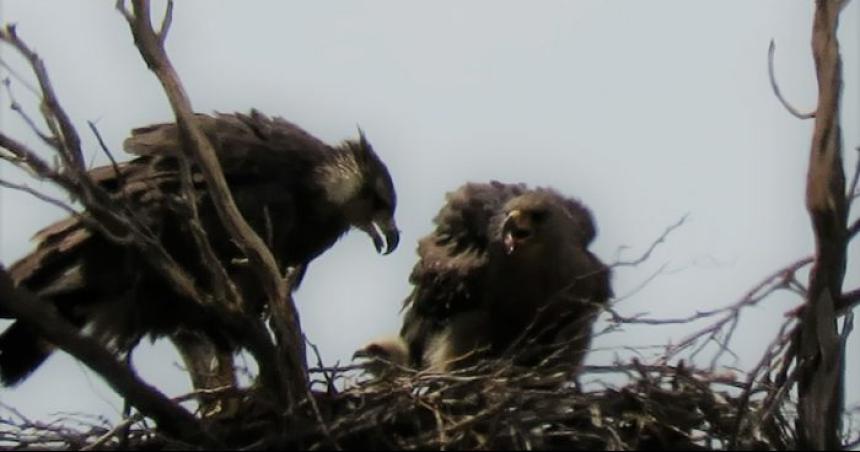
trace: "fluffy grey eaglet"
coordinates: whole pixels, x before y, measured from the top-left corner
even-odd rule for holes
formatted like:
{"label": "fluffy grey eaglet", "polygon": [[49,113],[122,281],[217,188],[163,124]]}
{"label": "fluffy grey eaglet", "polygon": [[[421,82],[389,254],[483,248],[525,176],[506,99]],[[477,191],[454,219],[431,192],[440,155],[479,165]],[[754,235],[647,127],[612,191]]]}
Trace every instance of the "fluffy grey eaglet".
{"label": "fluffy grey eaglet", "polygon": [[[301,269],[331,246],[353,226],[367,233],[380,253],[388,254],[398,246],[399,235],[394,218],[396,195],[390,174],[363,134],[336,147],[329,146],[288,121],[253,111],[248,114],[196,115],[197,123],[212,142],[237,205],[254,230],[268,243],[280,267],[295,266]],[[12,279],[54,305],[67,320],[120,353],[127,350],[143,335],[171,335],[179,329],[202,332],[217,344],[232,345],[230,340],[193,301],[180,298],[133,247],[117,245],[74,218],[67,218],[35,234],[36,249],[9,268]],[[211,288],[210,272],[204,268],[190,231],[187,208],[179,199],[180,180],[177,159],[182,147],[177,125],[167,123],[135,129],[123,146],[138,157],[121,165],[91,169],[90,176],[118,200],[129,204],[135,213],[158,238],[169,254],[194,277],[201,289]],[[263,294],[239,250],[221,225],[198,170],[191,168],[200,220],[217,255],[247,302],[260,311]],[[18,383],[43,362],[54,348],[19,320],[0,335],[0,378],[5,385]]]}
{"label": "fluffy grey eaglet", "polygon": [[446,203],[435,218],[435,230],[419,241],[417,262],[410,277],[414,289],[404,302],[405,314],[400,336],[372,342],[357,352],[357,356],[389,360],[401,365],[445,371],[474,364],[478,358],[510,356],[521,365],[536,365],[550,358],[577,368],[581,365],[591,340],[592,325],[602,305],[612,296],[609,269],[587,249],[596,232],[591,214],[581,203],[548,188],[529,188],[523,184],[469,183],[448,194]]}

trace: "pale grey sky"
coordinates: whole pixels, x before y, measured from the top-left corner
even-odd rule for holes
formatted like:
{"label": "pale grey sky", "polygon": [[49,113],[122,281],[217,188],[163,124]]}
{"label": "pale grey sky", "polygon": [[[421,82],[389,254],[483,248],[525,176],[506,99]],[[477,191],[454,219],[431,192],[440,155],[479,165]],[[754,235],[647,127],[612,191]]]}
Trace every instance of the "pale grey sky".
{"label": "pale grey sky", "polygon": [[[767,77],[767,47],[775,38],[777,74],[785,96],[801,110],[814,108],[816,88],[810,49],[812,1],[688,1],[402,2],[255,2],[186,0],[177,3],[167,48],[197,111],[246,111],[252,107],[290,119],[331,144],[353,136],[359,123],[391,171],[399,194],[397,217],[402,233],[400,249],[388,257],[377,256],[365,234],[352,232],[312,264],[297,299],[306,335],[319,345],[326,363],[345,362],[364,341],[399,330],[401,300],[407,295],[417,239],[428,232],[446,193],[467,181],[497,180],[552,186],[591,207],[600,229],[593,250],[609,263],[624,245],[627,258],[639,254],[670,224],[689,212],[689,219],[641,268],[617,270],[613,280],[617,295],[627,294],[664,263],[668,270],[618,307],[624,314],[647,311],[656,316],[683,315],[732,303],[773,270],[813,251],[813,238],[803,203],[806,163],[812,123],[791,117],[774,98]],[[19,35],[44,57],[59,96],[84,135],[96,163],[103,162],[85,121],[96,121],[109,146],[121,155],[121,141],[132,127],[170,119],[170,110],[154,76],[146,69],[113,2],[9,0],[0,3],[3,22],[17,22]],[[58,411],[96,412],[116,418],[122,403],[93,375],[60,352],[16,389],[0,389],[0,400],[36,418]],[[62,214],[23,194],[3,190],[0,196],[0,260],[7,266],[30,250],[29,235]],[[841,28],[845,74],[844,129],[847,166],[853,168],[860,139],[858,51],[860,8],[855,1],[843,12]],[[747,313],[733,345],[742,366],[750,366],[773,337],[783,312],[800,303],[799,298],[784,293]],[[162,343],[137,353],[138,370],[170,395],[182,393],[190,387],[169,345]],[[686,330],[678,327],[631,328],[595,341],[601,349],[677,341]],[[2,130],[38,146],[19,119],[10,113],[6,91],[0,94]],[[860,403],[857,333],[848,348],[850,403]],[[860,286],[860,244],[852,245],[846,288]],[[33,111],[32,99],[19,84],[14,93]],[[19,180],[19,173],[3,164],[2,177]],[[610,359],[612,353],[594,353],[591,362]],[[2,56],[21,67],[5,47]]]}

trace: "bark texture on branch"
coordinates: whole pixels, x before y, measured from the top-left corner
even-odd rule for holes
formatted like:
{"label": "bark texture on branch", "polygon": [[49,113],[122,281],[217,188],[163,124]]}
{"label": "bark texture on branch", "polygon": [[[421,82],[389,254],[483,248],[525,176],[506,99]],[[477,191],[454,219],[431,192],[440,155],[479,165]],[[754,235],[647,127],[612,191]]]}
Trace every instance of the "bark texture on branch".
{"label": "bark texture on branch", "polygon": [[133,14],[120,7],[128,21],[136,44],[145,62],[161,82],[176,117],[186,152],[199,165],[217,212],[225,228],[247,257],[259,276],[261,285],[267,295],[275,333],[279,348],[282,352],[277,358],[279,363],[261,363],[261,373],[268,372],[262,368],[273,366],[280,369],[268,381],[281,387],[280,395],[292,406],[305,394],[307,387],[307,369],[304,343],[298,316],[291,294],[291,281],[281,273],[271,252],[259,236],[244,219],[234,201],[213,148],[204,134],[195,124],[193,109],[177,74],[165,52],[163,45],[170,19],[164,20],[161,31],[157,32],[152,28],[149,2],[144,0],[133,0]]}
{"label": "bark texture on branch", "polygon": [[0,265],[0,309],[6,310],[38,331],[40,335],[53,343],[102,376],[105,380],[117,393],[121,394],[145,415],[155,420],[161,430],[173,437],[194,444],[202,444],[212,447],[220,446],[201,425],[193,415],[167,398],[155,388],[145,383],[128,367],[121,363],[99,343],[78,333],[77,329],[62,318],[57,311],[24,289],[16,287],[5,269]]}
{"label": "bark texture on branch", "polygon": [[815,262],[811,272],[807,303],[808,309],[804,309],[799,337],[798,419],[799,449],[836,449],[840,447],[840,422],[843,400],[843,350],[837,329],[836,300],[840,298],[846,262],[847,208],[839,119],[842,82],[839,48],[836,34],[839,14],[845,2],[838,0],[817,0],[812,35],[812,47],[818,82],[818,100],[807,176],[806,205],[812,221],[816,243]]}

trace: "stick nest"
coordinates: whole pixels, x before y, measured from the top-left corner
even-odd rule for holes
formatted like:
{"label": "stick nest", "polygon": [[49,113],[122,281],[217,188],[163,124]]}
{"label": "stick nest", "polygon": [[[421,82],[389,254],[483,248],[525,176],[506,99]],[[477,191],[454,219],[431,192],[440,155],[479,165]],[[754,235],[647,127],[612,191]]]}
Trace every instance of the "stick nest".
{"label": "stick nest", "polygon": [[[787,402],[763,411],[764,404],[752,397],[742,397],[744,383],[733,373],[714,374],[685,367],[682,362],[675,366],[646,366],[635,361],[608,366],[588,366],[573,382],[567,368],[517,368],[509,364],[489,363],[463,371],[446,375],[397,371],[381,378],[362,380],[353,367],[315,370],[324,377],[314,383],[313,400],[305,399],[288,413],[273,413],[266,398],[252,388],[218,395],[237,402],[231,411],[203,417],[204,425],[228,447],[256,449],[554,449],[627,450],[650,449],[785,449],[796,443],[794,430],[786,419],[793,405]],[[132,418],[117,426],[89,424],[79,429],[5,419],[0,445],[21,449],[49,447],[59,449],[155,449],[194,448],[198,445],[177,443],[140,418]],[[339,379],[344,389],[334,389]]]}

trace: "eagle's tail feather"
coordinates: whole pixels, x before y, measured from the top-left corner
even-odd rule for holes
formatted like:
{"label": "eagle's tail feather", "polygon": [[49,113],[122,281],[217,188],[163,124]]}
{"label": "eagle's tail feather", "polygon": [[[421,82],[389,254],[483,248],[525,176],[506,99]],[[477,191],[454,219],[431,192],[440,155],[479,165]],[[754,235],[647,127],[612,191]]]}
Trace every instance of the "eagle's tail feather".
{"label": "eagle's tail feather", "polygon": [[4,386],[14,386],[22,381],[48,358],[53,350],[53,346],[42,339],[28,326],[19,321],[12,325],[0,335],[0,380]]}

